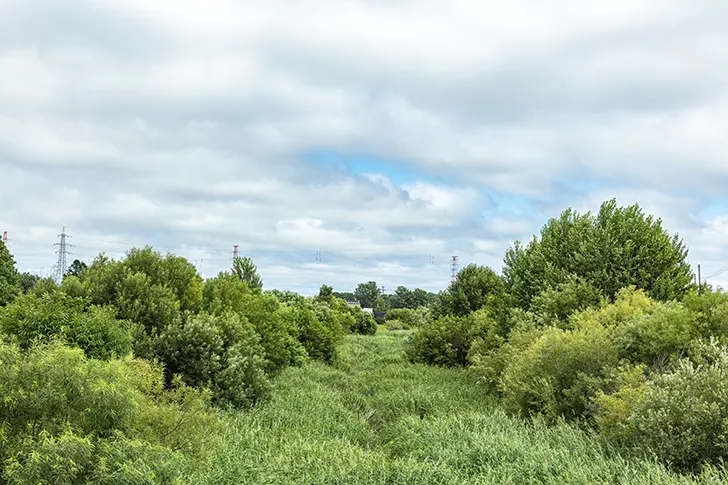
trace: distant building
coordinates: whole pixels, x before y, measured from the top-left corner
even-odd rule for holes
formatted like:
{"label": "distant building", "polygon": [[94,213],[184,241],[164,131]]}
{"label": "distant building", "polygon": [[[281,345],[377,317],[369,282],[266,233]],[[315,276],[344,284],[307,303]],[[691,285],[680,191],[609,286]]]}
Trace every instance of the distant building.
{"label": "distant building", "polygon": [[361,307],[360,302],[355,300],[346,300],[347,305],[350,307]]}

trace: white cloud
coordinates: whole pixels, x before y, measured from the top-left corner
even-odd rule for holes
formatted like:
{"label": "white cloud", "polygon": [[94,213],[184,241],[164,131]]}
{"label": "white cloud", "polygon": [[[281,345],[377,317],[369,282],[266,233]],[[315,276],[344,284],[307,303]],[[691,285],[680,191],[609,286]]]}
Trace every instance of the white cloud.
{"label": "white cloud", "polygon": [[[10,229],[21,270],[52,265],[54,238],[63,223],[77,236],[105,242],[78,241],[77,252],[84,257],[100,249],[119,253],[134,243],[182,249],[211,275],[226,266],[232,243],[258,259],[269,284],[313,289],[325,281],[348,287],[363,279],[391,279],[385,284],[446,285],[450,254],[499,267],[502,253],[514,238],[527,239],[544,221],[524,217],[482,195],[490,190],[521,197],[534,213],[552,217],[567,206],[593,209],[613,195],[625,203],[639,201],[687,239],[694,262],[721,267],[725,258],[725,215],[700,220],[698,214],[710,196],[720,195],[728,179],[728,143],[720,130],[728,121],[728,3],[716,0],[697,2],[644,0],[607,2],[563,0],[547,3],[529,0],[492,4],[470,0],[399,0],[394,2],[317,0],[244,3],[222,0],[207,2],[140,1],[0,1],[0,227]],[[308,163],[304,154],[318,150],[399,161],[390,173],[347,173]],[[319,249],[330,255],[326,268],[308,266]],[[394,183],[398,163],[407,163],[409,181]],[[443,265],[428,266],[430,253]]]}

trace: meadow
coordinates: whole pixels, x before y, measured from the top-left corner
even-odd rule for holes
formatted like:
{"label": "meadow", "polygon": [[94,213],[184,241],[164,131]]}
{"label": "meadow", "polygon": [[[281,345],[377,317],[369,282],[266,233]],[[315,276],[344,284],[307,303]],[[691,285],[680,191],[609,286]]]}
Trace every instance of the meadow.
{"label": "meadow", "polygon": [[621,454],[591,433],[570,423],[547,424],[540,419],[524,420],[504,412],[497,399],[486,391],[466,369],[437,367],[410,363],[403,352],[410,331],[388,331],[382,326],[375,336],[349,335],[339,347],[332,365],[312,361],[301,367],[288,368],[278,377],[271,401],[247,412],[227,414],[222,434],[204,463],[190,462],[185,482],[204,484],[610,484],[660,484],[725,483],[726,476],[709,470],[694,479],[673,473],[654,460]]}

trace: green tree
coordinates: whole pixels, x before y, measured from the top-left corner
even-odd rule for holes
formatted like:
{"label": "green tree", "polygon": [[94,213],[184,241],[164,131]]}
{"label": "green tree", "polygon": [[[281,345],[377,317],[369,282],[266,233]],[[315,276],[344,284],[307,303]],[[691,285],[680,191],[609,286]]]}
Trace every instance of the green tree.
{"label": "green tree", "polygon": [[0,306],[3,306],[10,302],[21,292],[20,285],[20,277],[15,267],[15,260],[5,245],[4,242],[0,241]]}
{"label": "green tree", "polygon": [[233,271],[242,281],[246,283],[251,290],[261,290],[263,286],[262,278],[260,276],[257,272],[257,268],[250,257],[238,257],[233,260]]}
{"label": "green tree", "polygon": [[460,316],[466,316],[472,312],[487,307],[494,311],[503,304],[506,293],[505,283],[501,277],[488,267],[470,264],[458,272],[456,278],[450,285],[446,291],[440,295],[440,304],[439,313]]}
{"label": "green tree", "polygon": [[320,287],[319,292],[315,298],[316,301],[327,303],[331,303],[333,299],[333,288],[328,285],[324,284]]}
{"label": "green tree", "polygon": [[352,301],[357,300],[357,299],[356,295],[352,292],[340,292],[334,291],[333,294],[334,297],[342,299],[348,301]]}
{"label": "green tree", "polygon": [[67,271],[66,270],[66,275],[71,276],[77,276],[81,274],[87,267],[86,263],[83,262],[77,259],[75,259],[69,267]]}
{"label": "green tree", "polygon": [[411,309],[415,307],[414,296],[411,290],[403,286],[398,286],[395,290],[391,297],[391,308],[395,309],[406,308]]}
{"label": "green tree", "polygon": [[367,281],[369,282],[359,284],[356,288],[354,293],[363,308],[373,308],[378,299],[381,295],[381,291],[376,282],[374,281]]}
{"label": "green tree", "polygon": [[680,297],[689,289],[692,279],[691,269],[686,261],[687,249],[677,234],[671,236],[663,229],[661,220],[644,214],[638,204],[619,208],[614,199],[603,203],[598,214],[580,214],[569,208],[557,218],[549,220],[541,232],[540,239],[535,237],[525,246],[518,242],[506,252],[504,263],[504,275],[515,306],[529,310],[535,296],[575,277],[582,278],[611,300],[621,288],[632,286],[645,290],[651,297],[661,300],[668,300]]}
{"label": "green tree", "polygon": [[22,293],[26,294],[32,290],[41,278],[37,275],[32,274],[27,272],[25,272],[19,275],[19,283]]}

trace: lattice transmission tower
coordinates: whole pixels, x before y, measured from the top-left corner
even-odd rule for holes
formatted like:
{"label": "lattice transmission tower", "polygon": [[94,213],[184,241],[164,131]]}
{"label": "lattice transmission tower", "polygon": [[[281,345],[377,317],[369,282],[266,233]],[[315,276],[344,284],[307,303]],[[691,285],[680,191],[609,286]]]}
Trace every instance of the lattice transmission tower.
{"label": "lattice transmission tower", "polygon": [[70,236],[65,233],[65,226],[63,226],[61,234],[58,235],[60,241],[53,245],[58,247],[56,253],[58,256],[54,274],[54,278],[59,285],[62,282],[68,266],[68,257],[71,253],[67,249],[74,247],[66,241]]}
{"label": "lattice transmission tower", "polygon": [[458,256],[452,256],[451,261],[451,281],[455,281],[457,277],[458,269],[459,271],[458,260]]}

